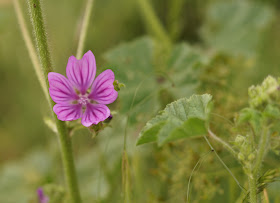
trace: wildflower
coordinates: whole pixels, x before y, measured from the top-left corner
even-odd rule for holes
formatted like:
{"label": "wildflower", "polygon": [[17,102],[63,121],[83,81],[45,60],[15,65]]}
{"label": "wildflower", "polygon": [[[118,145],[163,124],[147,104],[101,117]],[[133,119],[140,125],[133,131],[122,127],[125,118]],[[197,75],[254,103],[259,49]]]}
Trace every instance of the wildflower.
{"label": "wildflower", "polygon": [[58,73],[52,72],[48,73],[49,86],[50,84],[49,92],[51,97],[56,104],[53,109],[59,120],[68,121],[76,120],[80,118],[83,125],[87,127],[105,120],[110,116],[110,110],[106,105],[115,101],[118,95],[117,91],[114,88],[113,81],[114,83],[115,77],[113,71],[108,69],[103,72],[95,78],[96,72],[96,65],[95,58],[92,52],[88,51],[83,57],[82,59],[78,60],[73,56],[70,57],[66,68],[66,74],[68,78]]}
{"label": "wildflower", "polygon": [[49,202],[49,198],[46,196],[45,196],[42,188],[38,188],[37,190],[38,200],[39,198],[39,203],[48,203]]}

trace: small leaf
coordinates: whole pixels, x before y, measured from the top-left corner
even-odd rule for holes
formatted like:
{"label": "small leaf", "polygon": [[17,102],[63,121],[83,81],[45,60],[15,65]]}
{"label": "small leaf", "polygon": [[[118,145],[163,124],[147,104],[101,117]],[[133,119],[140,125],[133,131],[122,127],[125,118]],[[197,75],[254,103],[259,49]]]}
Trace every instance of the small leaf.
{"label": "small leaf", "polygon": [[137,143],[137,145],[153,142],[157,142],[159,146],[168,142],[180,139],[185,138],[196,136],[203,135],[207,133],[206,124],[209,114],[210,110],[208,106],[212,98],[212,96],[208,94],[202,95],[194,95],[188,99],[186,98],[182,98],[178,100],[167,105],[165,109],[157,116],[149,121],[140,133]]}

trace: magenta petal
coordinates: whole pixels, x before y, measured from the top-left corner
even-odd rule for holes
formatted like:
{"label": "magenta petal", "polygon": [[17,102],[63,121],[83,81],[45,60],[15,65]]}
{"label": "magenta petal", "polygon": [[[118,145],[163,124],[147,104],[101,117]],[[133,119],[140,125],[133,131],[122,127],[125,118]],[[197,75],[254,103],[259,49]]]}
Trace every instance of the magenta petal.
{"label": "magenta petal", "polygon": [[38,198],[40,203],[48,203],[49,202],[49,198],[47,196],[46,197],[42,188],[38,188],[37,192]]}
{"label": "magenta petal", "polygon": [[88,127],[92,125],[93,124],[97,124],[102,121],[103,121],[109,117],[110,116],[110,112],[109,108],[105,105],[101,104],[87,104],[86,110],[85,111],[82,116],[82,120],[81,121],[84,126]]}
{"label": "magenta petal", "polygon": [[114,102],[118,96],[118,92],[114,89],[113,81],[114,83],[115,78],[114,74],[112,70],[109,69],[104,71],[94,80],[91,90],[91,94],[90,92],[89,98],[101,104],[109,104]]}
{"label": "magenta petal", "polygon": [[73,56],[70,57],[66,68],[66,74],[69,80],[74,86],[76,88],[83,94],[85,94],[87,90],[92,84],[95,77],[96,71],[96,63],[95,58],[92,52],[88,51],[83,57],[82,59],[78,60]]}
{"label": "magenta petal", "polygon": [[69,121],[76,120],[82,117],[82,105],[80,104],[56,104],[55,106],[54,104],[53,110],[57,116],[59,120],[65,121]]}
{"label": "magenta petal", "polygon": [[73,88],[71,84],[68,79],[64,76],[58,73],[51,72],[48,74],[49,86],[49,91],[50,95],[54,102],[59,103],[68,103],[74,100],[77,100],[78,98],[78,97]]}

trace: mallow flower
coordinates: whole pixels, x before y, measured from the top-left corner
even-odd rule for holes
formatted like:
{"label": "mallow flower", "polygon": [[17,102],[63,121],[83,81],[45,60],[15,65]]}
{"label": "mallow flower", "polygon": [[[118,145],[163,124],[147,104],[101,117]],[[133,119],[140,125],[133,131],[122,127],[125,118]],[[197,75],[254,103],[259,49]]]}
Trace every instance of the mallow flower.
{"label": "mallow flower", "polygon": [[38,188],[37,190],[38,200],[39,198],[39,203],[48,203],[49,202],[49,198],[46,196],[45,195],[42,188]]}
{"label": "mallow flower", "polygon": [[51,72],[48,74],[49,88],[49,92],[52,99],[56,104],[54,105],[53,109],[59,120],[68,121],[76,120],[80,118],[83,125],[87,127],[105,120],[110,116],[110,110],[106,105],[114,102],[117,98],[118,94],[113,85],[115,78],[113,71],[109,69],[106,70],[100,74],[95,78],[96,72],[96,63],[95,58],[92,52],[89,51],[79,60],[72,56],[70,57],[66,68],[66,72],[67,78],[59,73]]}

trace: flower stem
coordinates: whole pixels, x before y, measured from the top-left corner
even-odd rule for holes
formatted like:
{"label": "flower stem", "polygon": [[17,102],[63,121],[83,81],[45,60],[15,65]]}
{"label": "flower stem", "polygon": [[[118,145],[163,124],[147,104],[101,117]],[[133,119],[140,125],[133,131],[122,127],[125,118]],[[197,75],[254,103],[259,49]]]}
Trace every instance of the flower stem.
{"label": "flower stem", "polygon": [[40,84],[43,90],[45,96],[48,100],[48,91],[44,78],[42,70],[41,71],[39,60],[37,56],[36,51],[33,44],[25,22],[20,4],[18,0],[14,0],[13,3],[15,11],[20,28],[24,41],[26,46],[32,63],[36,74]]}
{"label": "flower stem", "polygon": [[[58,136],[61,150],[62,158],[66,180],[69,194],[70,198],[73,203],[80,203],[81,201],[77,180],[73,156],[71,140],[69,134],[68,130],[64,122],[58,120],[55,114],[53,113],[56,125],[58,132]],[[46,86],[49,87],[48,78],[48,73],[52,71],[52,67],[51,58],[47,42],[47,39],[44,24],[40,0],[28,0],[28,3],[31,21],[35,37],[36,44],[37,46],[37,50],[41,66],[43,73]],[[55,104],[54,103],[49,96],[48,101],[51,107]]]}
{"label": "flower stem", "polygon": [[83,56],[82,55],[84,47],[86,36],[86,35],[88,28],[90,18],[93,6],[93,0],[88,0],[86,6],[85,12],[82,24],[82,26],[81,30],[78,44],[77,53],[76,57],[79,59]]}
{"label": "flower stem", "polygon": [[217,141],[221,144],[234,156],[236,156],[236,153],[232,147],[227,143],[220,138],[215,135],[209,128],[208,130],[209,136]]}
{"label": "flower stem", "polygon": [[138,0],[137,3],[138,1],[139,8],[142,14],[143,18],[148,30],[160,41],[166,45],[168,47],[172,46],[171,45],[171,41],[167,33],[160,22],[160,21],[157,16],[156,16],[154,11],[148,0]]}

